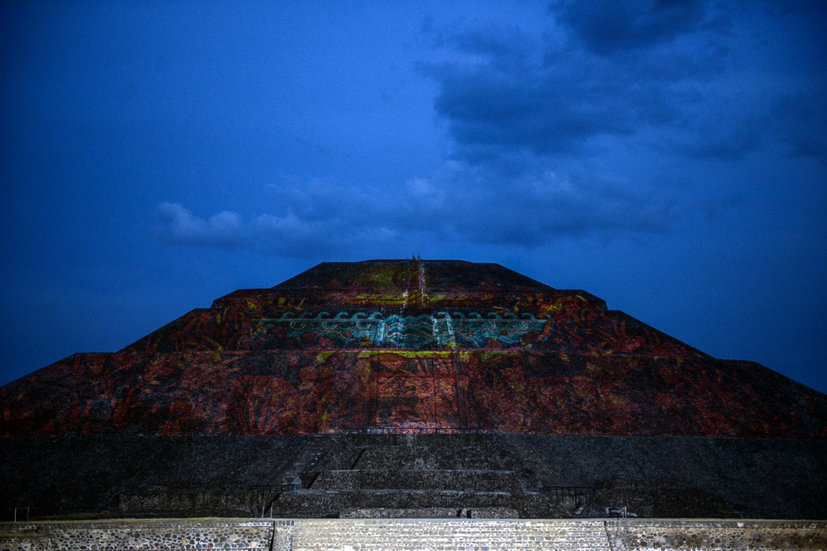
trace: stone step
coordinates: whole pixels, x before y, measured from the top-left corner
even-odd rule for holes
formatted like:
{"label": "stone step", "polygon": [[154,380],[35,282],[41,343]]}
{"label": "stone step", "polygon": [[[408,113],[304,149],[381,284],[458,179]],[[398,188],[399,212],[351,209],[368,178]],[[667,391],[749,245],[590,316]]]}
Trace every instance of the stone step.
{"label": "stone step", "polygon": [[427,489],[440,490],[521,492],[520,480],[514,471],[506,470],[409,470],[395,469],[393,470],[330,470],[320,473],[309,488],[317,490],[384,489],[413,489],[422,490]]}
{"label": "stone step", "polygon": [[318,464],[325,454],[325,443],[323,439],[315,438],[310,438],[303,441],[303,446],[299,452],[295,454],[290,462],[282,468],[275,478],[275,485],[282,486],[302,486],[302,481],[300,475],[301,472],[310,470]]}
{"label": "stone step", "polygon": [[492,550],[507,549],[517,551],[543,549],[553,549],[563,551],[610,549],[603,521],[517,521],[505,519],[491,520],[442,520],[438,521],[422,519],[349,519],[347,520],[308,520],[296,525],[292,538],[292,551],[312,551],[345,550],[375,551],[393,549],[399,551],[408,551],[426,549],[436,551],[464,549]]}
{"label": "stone step", "polygon": [[418,469],[489,470],[508,470],[516,467],[513,458],[503,453],[491,453],[498,451],[478,446],[452,446],[449,441],[442,445],[432,445],[412,439],[413,445],[392,445],[372,446],[365,449],[361,454],[353,467],[355,469],[403,469],[414,470]]}
{"label": "stone step", "polygon": [[338,517],[345,510],[386,508],[393,509],[440,508],[465,509],[496,508],[508,508],[518,510],[523,517],[532,514],[542,514],[549,509],[549,502],[540,493],[513,494],[506,492],[476,492],[433,490],[311,490],[284,491],[273,503],[272,514],[301,517]]}
{"label": "stone step", "polygon": [[446,519],[459,518],[490,519],[519,518],[519,512],[514,509],[502,507],[485,507],[468,509],[444,508],[426,508],[393,509],[385,508],[363,509],[346,509],[340,513],[340,518],[366,519],[371,518],[415,518],[419,519],[432,518],[442,518]]}

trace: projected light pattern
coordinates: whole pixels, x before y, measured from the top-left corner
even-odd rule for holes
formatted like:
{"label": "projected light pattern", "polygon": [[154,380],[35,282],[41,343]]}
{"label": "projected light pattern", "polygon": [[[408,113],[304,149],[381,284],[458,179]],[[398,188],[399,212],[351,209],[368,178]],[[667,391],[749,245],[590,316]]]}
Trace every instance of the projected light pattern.
{"label": "projected light pattern", "polygon": [[196,309],[114,354],[77,354],[0,388],[0,436],[118,433],[165,434],[299,434],[349,431],[434,432],[459,431],[558,434],[754,436],[827,437],[827,397],[754,363],[716,360],[626,315],[606,308],[604,301],[582,291],[559,291],[495,265],[455,262],[379,261],[362,263],[323,264],[274,288],[237,291],[215,301],[210,309]]}
{"label": "projected light pattern", "polygon": [[532,314],[524,313],[519,318],[516,314],[489,312],[484,315],[473,311],[467,315],[461,312],[438,312],[432,315],[405,316],[397,314],[385,315],[380,312],[359,312],[355,313],[341,312],[332,317],[327,311],[316,314],[306,312],[298,315],[289,311],[278,318],[261,319],[256,333],[263,334],[270,333],[275,325],[284,324],[288,337],[302,340],[307,335],[311,335],[314,343],[328,338],[341,347],[362,346],[388,346],[407,349],[450,348],[461,347],[482,348],[494,341],[503,346],[510,347],[518,345],[521,337],[527,334],[553,330],[554,321],[549,316],[538,320]]}

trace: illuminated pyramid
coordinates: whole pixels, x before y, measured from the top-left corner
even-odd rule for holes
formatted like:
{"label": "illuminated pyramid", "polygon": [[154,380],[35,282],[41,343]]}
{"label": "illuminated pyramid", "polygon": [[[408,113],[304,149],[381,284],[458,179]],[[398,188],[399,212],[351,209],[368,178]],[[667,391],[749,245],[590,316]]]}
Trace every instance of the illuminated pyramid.
{"label": "illuminated pyramid", "polygon": [[111,515],[244,515],[269,513],[283,516],[412,515],[595,516],[623,503],[648,516],[721,516],[818,517],[827,514],[822,498],[827,488],[827,397],[753,362],[715,359],[619,311],[608,310],[602,300],[584,291],[555,289],[498,265],[451,261],[387,260],[350,263],[323,263],[270,289],[238,290],[183,316],[116,353],[76,354],[0,388],[0,441],[8,508],[34,504],[44,513],[104,512]]}
{"label": "illuminated pyramid", "polygon": [[583,291],[559,291],[497,265],[449,261],[372,261],[355,263],[323,263],[273,288],[237,291],[215,301],[210,309],[196,309],[115,354],[77,354],[1,388],[2,435],[93,433],[194,434],[276,434],[354,431],[427,432],[476,431],[480,432],[623,435],[806,436],[826,435],[824,396],[755,363],[715,359],[605,305],[603,301]]}

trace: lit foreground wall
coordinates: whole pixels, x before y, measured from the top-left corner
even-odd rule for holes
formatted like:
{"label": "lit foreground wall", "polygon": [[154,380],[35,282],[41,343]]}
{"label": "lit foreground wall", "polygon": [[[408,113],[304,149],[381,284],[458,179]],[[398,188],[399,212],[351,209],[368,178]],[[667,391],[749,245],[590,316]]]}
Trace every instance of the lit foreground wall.
{"label": "lit foreground wall", "polygon": [[176,550],[270,550],[274,551],[333,550],[437,550],[555,549],[559,550],[718,549],[784,550],[789,549],[825,549],[827,545],[827,522],[819,521],[618,519],[568,520],[467,519],[445,520],[416,519],[206,520],[130,520],[82,522],[43,522],[27,524],[0,524],[0,550],[88,549],[122,551],[135,549]]}

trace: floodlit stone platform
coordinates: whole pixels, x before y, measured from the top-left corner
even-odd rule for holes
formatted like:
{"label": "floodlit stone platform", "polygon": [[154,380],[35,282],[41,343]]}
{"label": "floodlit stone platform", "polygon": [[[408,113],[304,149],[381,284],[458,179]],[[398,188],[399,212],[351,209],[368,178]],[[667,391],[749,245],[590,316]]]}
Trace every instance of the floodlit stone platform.
{"label": "floodlit stone platform", "polygon": [[0,550],[20,551],[96,549],[100,551],[124,551],[141,549],[174,550],[299,551],[398,551],[431,550],[436,551],[509,549],[514,550],[685,550],[696,549],[723,550],[746,549],[767,551],[792,549],[813,550],[827,548],[827,521],[633,519],[545,520],[493,519],[362,519],[257,519],[243,520],[211,519],[183,520],[179,519],[9,523],[0,524]]}

